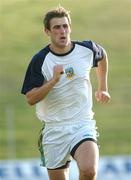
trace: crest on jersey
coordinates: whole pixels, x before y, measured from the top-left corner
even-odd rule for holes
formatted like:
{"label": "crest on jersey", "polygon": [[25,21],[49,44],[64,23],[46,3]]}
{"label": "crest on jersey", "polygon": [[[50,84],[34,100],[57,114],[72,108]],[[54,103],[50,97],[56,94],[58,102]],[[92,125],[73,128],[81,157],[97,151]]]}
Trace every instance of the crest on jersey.
{"label": "crest on jersey", "polygon": [[74,69],[71,67],[69,67],[65,69],[65,71],[67,78],[72,79],[75,74],[74,73]]}

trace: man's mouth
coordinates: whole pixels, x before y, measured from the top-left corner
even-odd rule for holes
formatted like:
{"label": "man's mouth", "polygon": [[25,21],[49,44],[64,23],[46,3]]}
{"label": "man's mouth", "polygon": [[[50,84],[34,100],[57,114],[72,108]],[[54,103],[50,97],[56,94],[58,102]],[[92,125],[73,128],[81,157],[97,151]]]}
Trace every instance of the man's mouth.
{"label": "man's mouth", "polygon": [[62,40],[65,40],[67,38],[63,36],[59,38]]}

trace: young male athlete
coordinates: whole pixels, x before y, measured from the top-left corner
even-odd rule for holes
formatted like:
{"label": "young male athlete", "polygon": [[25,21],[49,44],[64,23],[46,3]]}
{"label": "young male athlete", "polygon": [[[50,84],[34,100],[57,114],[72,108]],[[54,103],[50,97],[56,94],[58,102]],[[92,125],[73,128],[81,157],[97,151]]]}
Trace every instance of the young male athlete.
{"label": "young male athlete", "polygon": [[45,123],[45,128],[43,129],[40,144],[40,151],[44,154],[45,160],[43,163],[47,168],[50,180],[67,180],[68,178],[69,169],[68,165],[72,157],[76,160],[79,170],[79,180],[96,180],[98,166],[99,152],[97,144],[97,140],[96,123],[93,117],[94,114],[92,110],[92,91],[89,74],[92,67],[96,67],[96,74],[98,81],[98,88],[95,95],[97,100],[101,103],[107,103],[111,97],[108,92],[107,81],[108,62],[105,50],[99,45],[91,41],[71,41],[70,35],[71,33],[71,19],[68,11],[61,7],[59,7],[46,13],[44,20],[44,30],[50,40],[50,44],[45,47],[36,54],[33,57],[28,67],[22,89],[22,93],[26,95],[27,100],[30,105],[36,104],[36,113],[39,119]]}

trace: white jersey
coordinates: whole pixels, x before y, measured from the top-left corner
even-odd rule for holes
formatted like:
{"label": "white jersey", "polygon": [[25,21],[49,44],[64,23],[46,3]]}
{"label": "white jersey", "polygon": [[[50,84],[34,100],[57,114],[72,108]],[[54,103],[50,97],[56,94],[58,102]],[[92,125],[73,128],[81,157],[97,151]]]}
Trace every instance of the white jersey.
{"label": "white jersey", "polygon": [[78,120],[85,120],[92,119],[94,114],[92,110],[92,89],[89,74],[92,67],[96,67],[99,60],[103,59],[103,50],[100,46],[96,44],[91,41],[85,41],[83,42],[73,42],[73,47],[68,53],[64,54],[56,54],[50,50],[49,46],[46,47],[34,56],[28,68],[22,90],[22,93],[25,94],[34,87],[38,87],[45,83],[53,78],[53,70],[54,66],[58,64],[63,66],[64,70],[64,74],[62,74],[60,80],[53,88],[43,100],[36,104],[36,113],[38,118],[42,121],[48,122],[52,122]]}

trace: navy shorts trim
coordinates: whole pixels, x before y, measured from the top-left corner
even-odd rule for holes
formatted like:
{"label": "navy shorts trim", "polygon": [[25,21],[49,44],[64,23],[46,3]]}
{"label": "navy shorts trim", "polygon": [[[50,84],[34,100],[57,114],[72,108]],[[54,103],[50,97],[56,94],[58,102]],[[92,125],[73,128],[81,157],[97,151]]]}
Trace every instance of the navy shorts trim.
{"label": "navy shorts trim", "polygon": [[54,170],[65,169],[69,167],[70,161],[67,161],[66,164],[60,167],[52,169],[48,168],[46,169],[49,170]]}
{"label": "navy shorts trim", "polygon": [[74,158],[74,155],[77,149],[83,142],[88,141],[92,141],[96,143],[98,142],[94,139],[92,138],[86,138],[80,141],[80,142],[75,145],[71,151],[71,153],[70,153],[73,158]]}

